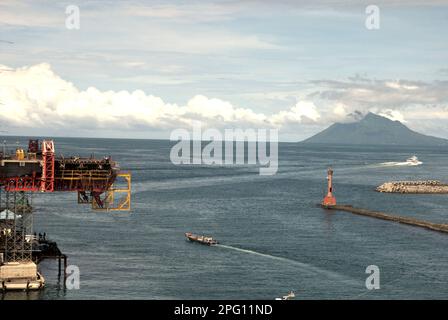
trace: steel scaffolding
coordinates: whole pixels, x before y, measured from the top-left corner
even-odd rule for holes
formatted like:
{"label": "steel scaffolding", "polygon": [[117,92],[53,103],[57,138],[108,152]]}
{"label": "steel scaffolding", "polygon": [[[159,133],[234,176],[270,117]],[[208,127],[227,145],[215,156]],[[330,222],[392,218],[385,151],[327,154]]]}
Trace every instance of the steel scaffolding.
{"label": "steel scaffolding", "polygon": [[13,192],[5,191],[0,189],[0,253],[2,262],[24,262],[32,260],[33,226],[32,201],[32,195],[24,192]]}

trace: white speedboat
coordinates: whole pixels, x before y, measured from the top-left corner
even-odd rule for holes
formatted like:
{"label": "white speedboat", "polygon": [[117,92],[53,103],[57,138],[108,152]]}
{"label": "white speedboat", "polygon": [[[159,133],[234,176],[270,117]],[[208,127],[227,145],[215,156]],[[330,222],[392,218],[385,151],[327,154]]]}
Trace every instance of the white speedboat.
{"label": "white speedboat", "polygon": [[422,164],[422,162],[418,160],[418,159],[415,155],[411,157],[406,160],[406,163],[410,165],[417,165]]}
{"label": "white speedboat", "polygon": [[275,300],[293,300],[295,297],[295,295],[293,291],[290,291],[288,294],[280,298],[276,298]]}

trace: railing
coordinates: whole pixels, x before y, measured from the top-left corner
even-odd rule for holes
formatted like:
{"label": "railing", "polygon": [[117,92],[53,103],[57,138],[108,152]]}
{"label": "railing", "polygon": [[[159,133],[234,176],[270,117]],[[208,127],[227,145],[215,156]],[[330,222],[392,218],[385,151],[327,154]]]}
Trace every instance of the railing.
{"label": "railing", "polygon": [[4,188],[4,190],[11,192],[35,192],[39,191],[41,185],[41,181],[40,177],[33,176],[29,177],[16,177],[4,178],[0,178],[0,187]]}
{"label": "railing", "polygon": [[115,180],[116,174],[109,170],[64,170],[66,169],[57,171],[55,178],[55,191],[88,191],[103,192],[109,188]]}

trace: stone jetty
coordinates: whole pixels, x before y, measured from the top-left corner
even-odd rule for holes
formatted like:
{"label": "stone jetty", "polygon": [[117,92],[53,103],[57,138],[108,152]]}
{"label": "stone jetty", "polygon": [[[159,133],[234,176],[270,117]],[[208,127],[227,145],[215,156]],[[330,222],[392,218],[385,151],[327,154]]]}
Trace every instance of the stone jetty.
{"label": "stone jetty", "polygon": [[427,229],[444,233],[448,233],[448,224],[443,224],[420,220],[414,218],[388,214],[388,213],[377,211],[373,211],[366,209],[359,208],[355,208],[350,205],[335,205],[333,206],[321,206],[324,208],[329,210],[344,211],[359,215],[366,216],[378,219],[386,220],[399,223]]}
{"label": "stone jetty", "polygon": [[435,180],[425,180],[423,181],[402,181],[386,182],[375,189],[379,192],[394,193],[402,193],[425,194],[448,194],[448,184]]}

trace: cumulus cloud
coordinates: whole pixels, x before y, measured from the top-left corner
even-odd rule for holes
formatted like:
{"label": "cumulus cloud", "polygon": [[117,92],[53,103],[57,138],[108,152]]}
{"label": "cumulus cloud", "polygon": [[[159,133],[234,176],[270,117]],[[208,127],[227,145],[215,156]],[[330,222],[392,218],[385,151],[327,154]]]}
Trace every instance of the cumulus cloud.
{"label": "cumulus cloud", "polygon": [[280,125],[288,123],[305,123],[316,122],[319,120],[320,116],[319,112],[318,112],[316,107],[313,102],[307,101],[300,101],[288,111],[281,111],[270,118],[271,122],[275,124]]}
{"label": "cumulus cloud", "polygon": [[332,120],[348,121],[349,119],[358,120],[360,114],[365,114],[368,112],[373,112],[391,119],[405,123],[407,122],[411,123],[415,120],[421,119],[418,114],[424,113],[424,118],[437,120],[441,118],[447,118],[448,94],[448,81],[436,81],[430,82],[403,80],[375,80],[359,77],[352,77],[345,81],[325,80],[313,81],[313,84],[322,88],[309,94],[307,98],[316,101],[320,101],[320,104],[331,106],[333,114],[325,119],[333,118]]}
{"label": "cumulus cloud", "polygon": [[343,118],[345,118],[347,115],[347,106],[345,104],[341,103],[336,103],[335,108],[334,106],[333,113],[337,116]]}
{"label": "cumulus cloud", "polygon": [[61,129],[71,129],[75,132],[84,130],[92,132],[116,128],[132,131],[158,130],[160,131],[189,126],[200,120],[205,127],[224,128],[232,127],[253,128],[280,128],[284,134],[316,131],[334,122],[346,122],[357,121],[368,112],[373,112],[393,120],[398,120],[421,132],[434,133],[433,124],[437,125],[439,136],[448,136],[445,123],[448,118],[448,82],[438,81],[430,83],[399,80],[370,80],[357,77],[344,81],[315,81],[313,85],[323,88],[298,100],[292,105],[282,99],[285,107],[279,111],[271,114],[265,114],[249,108],[238,106],[228,101],[199,94],[191,97],[185,104],[170,103],[157,96],[140,90],[130,91],[102,91],[92,86],[82,91],[73,84],[54,73],[49,64],[44,63],[15,69],[0,65],[0,124],[2,128]]}
{"label": "cumulus cloud", "polygon": [[137,90],[132,92],[124,91],[101,91],[94,87],[90,87],[82,92],[71,83],[61,78],[53,72],[49,64],[44,63],[32,66],[13,69],[0,65],[0,120],[3,126],[30,127],[65,127],[87,129],[100,129],[115,126],[132,130],[136,128],[157,128],[166,129],[191,125],[195,121],[200,121],[208,126],[219,127],[223,126],[280,127],[288,123],[301,123],[318,121],[320,115],[312,102],[302,101],[298,103],[289,110],[268,116],[262,113],[258,113],[248,108],[234,106],[229,102],[214,98],[209,98],[203,95],[197,95],[193,97],[184,105],[171,104],[164,101],[159,97]]}

